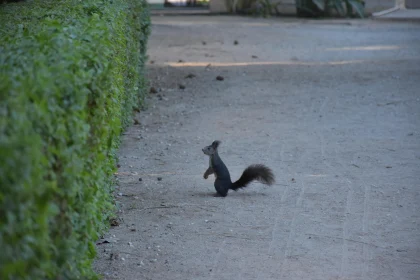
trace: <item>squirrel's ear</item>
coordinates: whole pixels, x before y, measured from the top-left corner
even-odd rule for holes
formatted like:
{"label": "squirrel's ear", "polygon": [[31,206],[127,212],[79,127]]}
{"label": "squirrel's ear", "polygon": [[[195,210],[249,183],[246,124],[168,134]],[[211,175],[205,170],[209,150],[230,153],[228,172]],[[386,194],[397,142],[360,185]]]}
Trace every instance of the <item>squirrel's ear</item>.
{"label": "squirrel's ear", "polygon": [[212,147],[215,149],[217,149],[221,142],[219,140],[215,140],[212,144]]}

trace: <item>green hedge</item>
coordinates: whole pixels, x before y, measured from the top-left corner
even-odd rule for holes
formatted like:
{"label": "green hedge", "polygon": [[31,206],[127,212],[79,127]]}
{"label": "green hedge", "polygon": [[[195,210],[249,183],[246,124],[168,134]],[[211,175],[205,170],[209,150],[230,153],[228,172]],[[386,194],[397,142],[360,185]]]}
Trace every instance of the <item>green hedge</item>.
{"label": "green hedge", "polygon": [[150,22],[147,5],[144,0],[35,0],[26,2],[0,5],[0,249],[0,279],[96,279],[91,267],[95,252],[94,242],[107,227],[107,221],[114,211],[112,199],[112,174],[115,170],[115,154],[122,129],[130,123],[133,110],[139,106],[146,87],[143,73]]}

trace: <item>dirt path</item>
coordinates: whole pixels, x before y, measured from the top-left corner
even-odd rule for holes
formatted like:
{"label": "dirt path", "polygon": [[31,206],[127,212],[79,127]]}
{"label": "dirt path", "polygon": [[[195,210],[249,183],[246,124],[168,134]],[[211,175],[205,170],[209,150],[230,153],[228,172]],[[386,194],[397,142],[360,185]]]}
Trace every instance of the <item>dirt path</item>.
{"label": "dirt path", "polygon": [[[121,209],[121,225],[112,228],[105,238],[109,243],[98,245],[99,254],[95,266],[105,279],[192,279],[261,279],[284,280],[305,279],[420,279],[420,25],[366,21],[313,22],[293,20],[287,21],[204,16],[200,17],[155,17],[149,48],[150,60],[149,75],[154,87],[162,90],[148,99],[149,109],[136,116],[141,124],[132,126],[125,134],[120,154],[119,183],[117,200]],[[278,183],[270,188],[255,183],[245,190],[230,193],[227,198],[214,198],[213,177],[205,181],[202,177],[208,162],[200,149],[215,139],[222,140],[220,153],[235,180],[249,163],[265,163],[275,171]],[[224,76],[224,81],[216,81],[217,75]],[[181,82],[186,89],[178,89]],[[184,78],[193,73],[193,78]]]}

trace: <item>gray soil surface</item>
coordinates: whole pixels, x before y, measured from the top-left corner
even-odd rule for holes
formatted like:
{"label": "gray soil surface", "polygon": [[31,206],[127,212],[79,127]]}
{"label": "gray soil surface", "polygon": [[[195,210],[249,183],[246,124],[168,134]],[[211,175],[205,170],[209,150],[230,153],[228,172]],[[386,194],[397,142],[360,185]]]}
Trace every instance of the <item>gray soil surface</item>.
{"label": "gray soil surface", "polygon": [[[420,279],[420,24],[370,21],[311,21],[292,19],[262,19],[214,16],[158,16],[153,18],[153,30],[149,45],[148,77],[159,93],[149,95],[147,109],[135,116],[140,123],[129,128],[124,135],[119,157],[118,185],[116,195],[120,211],[120,225],[112,228],[97,244],[98,254],[94,268],[107,279],[169,279],[173,280],[200,279],[260,279],[264,280],[325,279]],[[220,154],[235,181],[249,164],[264,163],[274,170],[277,182],[270,187],[255,182],[243,190],[232,192],[225,198],[214,198],[213,176],[202,179],[209,161],[200,149],[216,139],[221,140]],[[223,81],[215,80],[222,75]]]}

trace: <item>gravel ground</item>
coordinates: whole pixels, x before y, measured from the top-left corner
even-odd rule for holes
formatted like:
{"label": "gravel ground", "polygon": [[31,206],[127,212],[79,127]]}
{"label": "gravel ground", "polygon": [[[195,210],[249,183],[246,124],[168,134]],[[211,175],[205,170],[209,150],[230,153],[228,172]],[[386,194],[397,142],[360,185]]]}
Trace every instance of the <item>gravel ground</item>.
{"label": "gravel ground", "polygon": [[[420,279],[420,24],[355,20],[314,21],[291,19],[261,19],[221,16],[155,16],[153,20],[153,31],[150,40],[148,74],[151,84],[157,91],[147,99],[147,108],[136,116],[138,123],[126,130],[120,152],[116,197],[120,211],[119,225],[112,228],[97,244],[98,255],[94,268],[107,279],[195,279],[260,279],[264,280],[327,279]],[[209,161],[200,149],[216,139],[223,141],[219,152],[235,181],[248,164],[263,163],[274,169],[277,181],[271,188],[254,182],[244,190],[232,192],[225,198],[214,198],[213,176],[202,179]]]}

